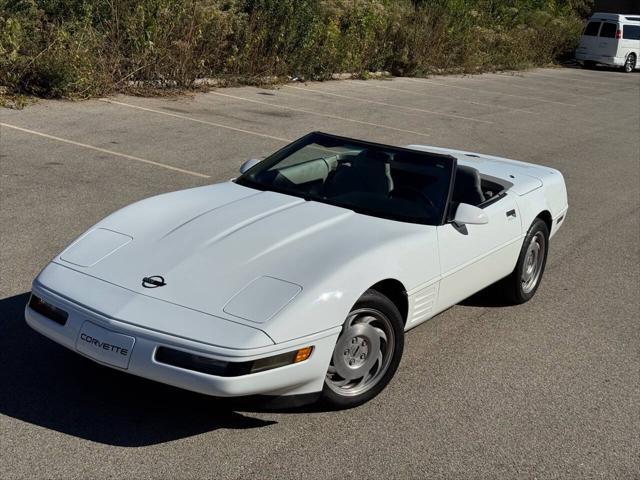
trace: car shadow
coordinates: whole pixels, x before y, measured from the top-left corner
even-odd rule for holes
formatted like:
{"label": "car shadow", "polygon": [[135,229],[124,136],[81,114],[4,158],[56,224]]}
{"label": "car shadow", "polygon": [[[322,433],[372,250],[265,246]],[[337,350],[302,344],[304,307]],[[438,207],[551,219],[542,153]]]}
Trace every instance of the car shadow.
{"label": "car shadow", "polygon": [[[29,297],[28,293],[0,299],[0,414],[81,438],[116,446],[135,447],[162,443],[219,429],[246,429],[263,427],[276,423],[246,416],[238,412],[230,402],[178,389],[101,366],[47,339],[30,328],[24,320],[24,309]],[[260,405],[255,405],[247,411],[260,411]]]}
{"label": "car shadow", "polygon": [[492,285],[460,302],[462,306],[480,307],[495,308],[513,306],[513,303],[506,299],[504,294],[501,290],[501,283],[499,282],[496,284]]}

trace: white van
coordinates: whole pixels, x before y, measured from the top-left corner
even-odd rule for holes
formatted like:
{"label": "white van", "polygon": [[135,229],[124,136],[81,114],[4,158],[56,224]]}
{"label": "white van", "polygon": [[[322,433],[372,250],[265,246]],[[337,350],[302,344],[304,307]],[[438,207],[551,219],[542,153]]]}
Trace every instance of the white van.
{"label": "white van", "polygon": [[576,59],[586,67],[592,67],[597,63],[611,66],[624,67],[625,72],[631,72],[639,66],[640,50],[640,15],[630,15],[603,13],[595,13],[590,18],[582,34],[579,46],[576,52]]}

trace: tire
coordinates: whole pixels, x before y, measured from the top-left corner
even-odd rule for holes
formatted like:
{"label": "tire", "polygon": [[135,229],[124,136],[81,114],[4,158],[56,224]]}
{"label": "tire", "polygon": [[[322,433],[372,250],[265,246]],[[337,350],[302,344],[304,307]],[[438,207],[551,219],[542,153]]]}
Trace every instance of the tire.
{"label": "tire", "polygon": [[530,300],[535,294],[541,282],[545,269],[548,251],[549,241],[549,231],[546,223],[538,217],[531,226],[524,240],[516,266],[513,272],[506,278],[502,282],[501,289],[504,293],[508,301],[513,304],[522,304]]}
{"label": "tire", "polygon": [[634,53],[630,53],[627,57],[623,68],[626,73],[632,73],[634,70],[636,66],[636,60],[637,62],[636,56]]}
{"label": "tire", "polygon": [[372,399],[383,390],[395,374],[403,353],[404,343],[404,324],[398,309],[390,299],[375,290],[368,290],[360,298],[349,313],[337,342],[325,380],[321,401],[328,407],[334,409],[344,409],[356,407]]}
{"label": "tire", "polygon": [[583,68],[588,69],[594,69],[596,66],[596,62],[587,60],[583,62]]}

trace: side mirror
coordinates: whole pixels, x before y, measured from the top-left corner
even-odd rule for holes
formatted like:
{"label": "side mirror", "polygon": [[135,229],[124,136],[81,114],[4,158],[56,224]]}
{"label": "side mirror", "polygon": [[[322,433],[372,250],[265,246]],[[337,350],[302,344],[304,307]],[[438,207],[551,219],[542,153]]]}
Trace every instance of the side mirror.
{"label": "side mirror", "polygon": [[470,204],[460,203],[457,208],[453,222],[460,226],[469,224],[470,225],[474,225],[487,224],[489,220],[484,210]]}
{"label": "side mirror", "polygon": [[262,160],[253,158],[246,161],[242,164],[239,170],[241,174],[243,174],[248,170],[254,166]]}

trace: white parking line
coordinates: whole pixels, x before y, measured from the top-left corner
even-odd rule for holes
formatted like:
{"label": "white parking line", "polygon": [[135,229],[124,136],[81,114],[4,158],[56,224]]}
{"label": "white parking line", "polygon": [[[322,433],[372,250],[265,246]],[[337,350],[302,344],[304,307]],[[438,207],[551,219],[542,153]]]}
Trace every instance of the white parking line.
{"label": "white parking line", "polygon": [[[611,87],[613,82],[624,83],[625,85],[637,85],[637,83],[631,79],[626,79],[626,77],[619,77],[611,81],[604,81],[596,80],[597,77],[590,75],[583,76],[583,72],[577,71],[574,69],[565,69],[556,71],[568,72],[559,76],[549,75],[536,72],[526,72],[542,77],[552,78],[565,81],[573,81],[584,82],[603,87]],[[573,74],[577,74],[577,76],[573,76]]]}
{"label": "white parking line", "polygon": [[99,99],[104,102],[123,106],[144,111],[177,118],[202,124],[213,126],[220,128],[270,139],[285,143],[289,143],[291,140],[284,138],[270,135],[248,130],[208,121],[203,120],[183,115],[177,114],[140,106],[103,98],[104,99]]}
{"label": "white parking line", "polygon": [[412,107],[367,99],[346,95],[338,94],[331,92],[309,88],[304,88],[288,85],[284,85],[284,87],[303,91],[308,91],[324,95],[334,96],[340,98],[359,101],[367,103],[380,105],[395,108],[411,111],[426,113],[428,114],[453,118],[480,123],[491,124],[495,122],[458,115]]}
{"label": "white parking line", "polygon": [[65,143],[84,148],[131,160],[182,173],[201,178],[211,178],[210,175],[203,174],[197,172],[176,167],[166,164],[138,157],[90,145],[59,137],[36,131],[28,129],[5,123],[0,123],[0,126],[35,135],[60,142]]}
{"label": "white parking line", "polygon": [[[281,88],[278,93],[303,100],[307,102],[313,102],[325,105],[330,104],[330,102],[341,102],[340,98],[325,98],[318,96],[313,96],[294,93],[291,91],[285,91]],[[403,113],[406,115],[414,116],[424,121],[424,116],[420,112],[416,112],[404,111]]]}
{"label": "white parking line", "polygon": [[375,84],[370,84],[373,80],[365,82],[366,81],[359,81],[345,80],[348,82],[353,82],[354,84],[370,86],[370,87],[383,89],[415,95],[439,99],[440,100],[445,100],[459,102],[476,105],[500,109],[509,111],[520,112],[529,114],[538,115],[539,113],[528,110],[484,103],[447,97],[440,95],[427,94],[425,93],[391,87]]}
{"label": "white parking line", "polygon": [[[576,97],[607,101],[607,99],[598,97],[595,92],[590,94],[584,93],[576,93],[572,91],[561,91],[556,89],[563,87],[559,85],[545,83],[549,81],[540,78],[539,81],[546,82],[542,85],[533,86],[518,84],[516,87],[528,90],[548,92],[552,89],[559,95]],[[495,73],[491,80],[502,80],[510,83],[513,79],[520,80],[536,80],[535,78],[522,76],[518,76]],[[571,82],[565,82],[568,89],[581,88],[598,89],[594,87],[587,87],[580,85],[572,85]]]}
{"label": "white parking line", "polygon": [[[534,75],[532,72],[527,72],[526,76],[523,74],[517,75],[501,73],[494,73],[491,79],[494,80],[526,80],[544,82],[545,86],[551,84],[552,89],[562,87],[556,83],[562,83],[565,88],[578,88],[592,90],[597,90],[602,91],[601,87],[590,86],[586,85],[575,85],[565,79],[557,78],[559,77],[541,76]],[[541,87],[539,86],[535,87],[519,85],[519,88],[531,89],[538,90],[545,87]],[[567,93],[561,92],[563,94]],[[537,78],[542,77],[544,78]]]}
{"label": "white parking line", "polygon": [[502,96],[518,98],[532,100],[544,103],[549,103],[572,107],[576,107],[577,105],[545,99],[537,97],[526,96],[514,94],[510,94],[497,91],[480,89],[472,87],[453,85],[420,78],[421,79],[405,78],[403,76],[402,80],[404,80],[416,83],[424,83],[447,87],[467,90],[475,92],[493,94]]}
{"label": "white parking line", "polygon": [[279,108],[308,114],[315,115],[347,122],[351,122],[400,132],[429,137],[430,135],[426,133],[413,131],[370,122],[347,118],[341,116],[316,112],[314,111],[279,105],[252,99],[216,92],[208,92],[211,94],[243,101]]}
{"label": "white parking line", "polygon": [[[573,89],[587,88],[596,90],[596,92],[590,94],[556,90],[556,93],[566,96],[576,97],[588,99],[592,101],[598,101],[610,103],[618,101],[605,96],[611,93],[617,93],[610,91],[603,92],[601,88],[584,86],[573,84],[571,79],[564,80],[554,77],[557,80],[566,84],[566,88]],[[523,76],[506,75],[497,73],[491,79],[502,80],[509,82],[513,79],[523,79],[536,80],[536,78]],[[523,88],[528,90],[541,91],[549,91],[547,84],[534,87],[520,84],[518,84],[516,88]],[[551,84],[550,87],[554,89],[560,88],[560,85]],[[546,82],[549,81],[541,78],[540,81]],[[627,89],[622,89],[618,91],[624,91]]]}
{"label": "white parking line", "polygon": [[536,77],[546,78],[558,81],[567,82],[572,82],[585,83],[590,85],[578,85],[582,88],[589,88],[596,89],[599,87],[608,86],[612,85],[605,82],[594,81],[582,78],[578,78],[570,76],[562,75],[560,76],[528,71],[526,74],[531,76]]}

